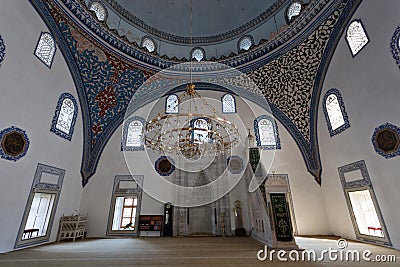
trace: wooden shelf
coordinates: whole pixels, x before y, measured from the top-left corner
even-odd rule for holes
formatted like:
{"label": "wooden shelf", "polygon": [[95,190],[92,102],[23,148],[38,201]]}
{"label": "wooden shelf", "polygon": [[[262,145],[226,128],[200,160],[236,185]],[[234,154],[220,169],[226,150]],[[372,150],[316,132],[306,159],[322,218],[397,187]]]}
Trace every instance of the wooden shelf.
{"label": "wooden shelf", "polygon": [[139,230],[142,231],[162,231],[163,221],[163,215],[140,215],[139,220]]}

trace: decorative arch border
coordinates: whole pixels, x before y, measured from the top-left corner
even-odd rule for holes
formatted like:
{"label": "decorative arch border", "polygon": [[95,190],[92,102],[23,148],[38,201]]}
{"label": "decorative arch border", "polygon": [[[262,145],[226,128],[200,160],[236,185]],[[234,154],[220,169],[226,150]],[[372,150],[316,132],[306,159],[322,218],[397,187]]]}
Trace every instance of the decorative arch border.
{"label": "decorative arch border", "polygon": [[[124,122],[121,144],[121,151],[144,151],[144,137],[142,134],[142,140],[141,145],[140,147],[136,147],[128,146],[126,144],[127,139],[128,131],[129,126],[132,121],[140,121],[143,125],[144,128],[146,124],[146,120],[144,118],[137,116],[132,116],[125,120],[124,120],[123,124]],[[142,130],[143,132],[143,127]]]}
{"label": "decorative arch border", "polygon": [[0,154],[1,158],[3,158],[7,160],[14,161],[14,162],[25,156],[27,152],[29,147],[30,141],[25,131],[17,127],[13,126],[9,127],[0,131],[0,141],[2,144],[3,140],[3,137],[8,134],[12,132],[16,132],[22,135],[24,139],[25,143],[25,144],[21,153],[16,156],[13,156],[4,151],[3,147],[1,143],[0,149]]}
{"label": "decorative arch border", "polygon": [[[53,117],[51,126],[50,131],[61,137],[70,141],[71,141],[74,130],[75,123],[77,118],[78,110],[78,106],[76,101],[72,94],[68,93],[63,93],[59,98],[57,104],[54,117]],[[56,128],[57,121],[59,116],[63,101],[67,98],[68,98],[73,102],[74,108],[74,112],[71,125],[70,130],[68,134],[63,132]]]}
{"label": "decorative arch border", "polygon": [[[270,116],[266,115],[259,115],[254,121],[254,129],[257,145],[259,147],[264,150],[272,150],[281,149],[281,144],[279,134],[278,127],[274,118]],[[260,120],[265,119],[266,119],[271,121],[273,126],[274,132],[275,141],[275,145],[261,145],[260,135],[259,132],[259,128],[258,124]]]}
{"label": "decorative arch border", "polygon": [[[340,133],[350,127],[350,124],[348,116],[346,111],[345,110],[344,102],[342,97],[338,89],[334,88],[332,88],[327,91],[324,96],[323,101],[323,110],[327,124],[328,130],[330,134],[331,137]],[[345,123],[337,129],[333,130],[330,122],[327,109],[325,104],[329,95],[332,95],[330,94],[334,94],[337,98],[343,117]]]}

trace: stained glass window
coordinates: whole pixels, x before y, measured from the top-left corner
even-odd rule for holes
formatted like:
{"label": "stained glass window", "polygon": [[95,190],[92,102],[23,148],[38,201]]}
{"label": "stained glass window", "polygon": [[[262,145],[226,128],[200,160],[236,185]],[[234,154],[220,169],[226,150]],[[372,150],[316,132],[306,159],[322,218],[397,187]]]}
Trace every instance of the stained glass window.
{"label": "stained glass window", "polygon": [[179,113],[179,100],[177,96],[178,95],[169,95],[166,100],[166,113],[169,114],[175,114]]}
{"label": "stained glass window", "polygon": [[41,35],[35,50],[35,55],[45,64],[50,68],[52,64],[52,63],[56,50],[55,42],[52,36],[48,33],[45,32],[41,34]]}
{"label": "stained glass window", "polygon": [[272,146],[276,144],[275,136],[274,132],[274,128],[272,123],[271,120],[267,119],[261,119],[258,123],[259,129],[260,141],[260,145],[265,146],[265,145]]}
{"label": "stained glass window", "polygon": [[352,21],[348,27],[346,35],[346,39],[351,51],[353,56],[355,56],[369,41],[369,40],[362,24],[360,20],[354,20],[356,21]]}
{"label": "stained glass window", "polygon": [[344,108],[344,104],[340,93],[336,88],[331,89],[325,94],[323,108],[327,122],[329,131],[331,136],[333,136],[341,132],[346,129],[350,126],[347,115]]}
{"label": "stained glass window", "polygon": [[151,39],[148,37],[144,37],[142,41],[142,47],[144,47],[150,52],[151,52],[155,51],[156,47],[155,42]]}
{"label": "stained glass window", "polygon": [[292,18],[299,15],[301,11],[302,7],[302,5],[298,2],[293,2],[289,7],[287,10],[287,19],[290,23],[292,19]]}
{"label": "stained glass window", "polygon": [[71,140],[77,115],[78,109],[77,103],[72,95],[68,93],[63,93],[59,98],[54,117],[52,122],[51,131],[60,136],[68,140]]}
{"label": "stained glass window", "polygon": [[57,121],[56,128],[61,131],[67,134],[69,134],[73,120],[74,114],[74,108],[75,110],[74,104],[72,100],[66,97],[63,101]]}
{"label": "stained glass window", "polygon": [[193,58],[197,60],[198,61],[200,61],[204,59],[205,55],[205,53],[203,49],[199,48],[194,48],[191,53],[191,59],[193,59]]}
{"label": "stained glass window", "polygon": [[263,149],[280,149],[280,142],[279,138],[278,129],[275,120],[271,117],[266,115],[262,115],[255,119],[254,124],[254,128],[256,136],[257,144],[257,146],[261,147]]}
{"label": "stained glass window", "polygon": [[107,13],[106,8],[100,3],[96,1],[95,1],[90,4],[90,10],[95,12],[96,16],[99,21],[104,21],[106,19]]}
{"label": "stained glass window", "polygon": [[193,121],[193,125],[194,129],[193,134],[193,142],[196,143],[204,143],[209,142],[209,132],[207,131],[211,129],[211,125],[209,121],[206,120],[208,119],[202,118],[198,118]]}
{"label": "stained glass window", "polygon": [[225,94],[222,98],[222,112],[225,113],[234,113],[236,112],[236,108],[235,99],[231,94]]}
{"label": "stained glass window", "polygon": [[239,50],[247,50],[245,51],[249,50],[253,43],[252,38],[250,36],[246,36],[242,38],[241,38],[239,42]]}
{"label": "stained glass window", "polygon": [[328,114],[329,119],[332,129],[333,130],[337,129],[345,123],[340,106],[336,95],[334,94],[330,94],[327,98],[326,103],[326,107]]}
{"label": "stained glass window", "polygon": [[128,127],[128,130],[126,142],[126,146],[139,147],[143,145],[142,138],[143,127],[143,123],[142,122],[138,120],[131,121]]}

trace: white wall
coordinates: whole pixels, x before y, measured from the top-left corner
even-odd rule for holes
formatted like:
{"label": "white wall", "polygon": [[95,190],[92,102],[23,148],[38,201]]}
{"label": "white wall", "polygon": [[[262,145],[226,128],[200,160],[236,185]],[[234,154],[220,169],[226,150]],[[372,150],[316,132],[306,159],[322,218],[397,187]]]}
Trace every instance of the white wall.
{"label": "white wall", "polygon": [[[318,133],[323,170],[322,177],[322,187],[331,230],[333,234],[353,239],[355,238],[355,232],[353,228],[338,174],[338,167],[363,159],[366,163],[367,167],[385,223],[394,247],[400,248],[400,214],[398,210],[400,203],[398,191],[400,187],[400,180],[398,176],[400,172],[399,157],[386,159],[375,153],[371,140],[374,128],[387,122],[400,126],[399,107],[400,92],[399,88],[400,80],[399,69],[391,55],[390,46],[392,35],[399,24],[398,11],[400,7],[400,2],[395,0],[385,1],[363,0],[352,19],[361,19],[363,24],[370,39],[370,43],[353,58],[346,42],[344,34],[341,38],[333,57],[323,86],[318,114]],[[322,101],[324,94],[331,88],[339,89],[343,97],[351,127],[340,134],[331,138],[328,132],[325,118],[323,114]]]}
{"label": "white wall", "polygon": [[2,0],[0,11],[0,34],[5,42],[6,48],[6,56],[0,68],[1,94],[0,101],[0,129],[16,126],[26,131],[31,143],[26,155],[16,162],[0,159],[0,175],[2,182],[0,189],[0,214],[0,252],[12,250],[14,245],[34,176],[36,168],[38,162],[67,170],[65,176],[52,230],[50,241],[55,241],[60,217],[63,213],[70,214],[79,207],[81,192],[81,185],[80,166],[82,154],[82,124],[81,113],[79,109],[74,133],[71,142],[61,138],[50,131],[51,123],[59,96],[64,92],[69,92],[78,100],[73,81],[59,48],[58,47],[51,70],[33,55],[41,31],[49,31],[37,13],[28,1]]}
{"label": "white wall", "polygon": [[[291,136],[282,125],[278,123],[279,131],[282,145],[282,149],[276,151],[274,160],[272,164],[271,171],[288,174],[292,194],[299,235],[329,234],[329,225],[325,211],[321,187],[315,182],[313,177],[308,172],[300,152]],[[124,154],[121,150],[122,125],[114,133],[105,148],[100,159],[96,173],[91,179],[83,191],[80,209],[80,213],[89,213],[88,236],[93,237],[105,237],[112,193],[113,183],[115,175],[122,175],[129,174],[129,170],[125,162]],[[133,175],[144,175],[144,183],[157,179],[158,174],[154,171],[154,162],[159,156],[150,155],[150,161],[145,151],[126,153],[132,156],[134,163]],[[237,109],[244,124],[244,132],[242,136],[247,137],[247,129],[253,130],[253,122],[255,117],[266,113],[263,109],[247,101],[247,105],[237,98]],[[154,199],[147,194],[143,192],[141,214],[163,214],[163,203]],[[230,201],[233,208],[233,201],[237,199],[246,204],[246,194],[240,191],[247,190],[243,183],[239,183],[232,191]],[[223,93],[217,92],[201,91],[200,94],[204,96],[212,96],[219,101]],[[251,228],[247,219],[248,211],[244,205],[243,210],[245,228]],[[146,117],[147,111],[153,103],[140,110],[135,115]],[[269,166],[268,154],[262,153],[262,159],[266,166]],[[172,194],[163,188],[159,188],[166,197]],[[224,115],[232,121],[237,120],[236,115]],[[158,102],[158,108],[164,108],[164,101]],[[218,111],[221,108],[215,106]],[[231,225],[234,226],[234,220]]]}

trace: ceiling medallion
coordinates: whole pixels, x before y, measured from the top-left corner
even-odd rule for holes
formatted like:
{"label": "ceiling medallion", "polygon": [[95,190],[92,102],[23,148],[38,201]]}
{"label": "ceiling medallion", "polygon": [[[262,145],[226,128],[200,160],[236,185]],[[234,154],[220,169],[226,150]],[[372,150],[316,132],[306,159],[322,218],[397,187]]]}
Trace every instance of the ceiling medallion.
{"label": "ceiling medallion", "polygon": [[8,160],[16,161],[25,155],[28,149],[29,145],[29,139],[25,131],[16,127],[12,126],[12,127],[5,129],[0,132],[1,147],[0,152],[1,157]]}
{"label": "ceiling medallion", "polygon": [[158,173],[162,176],[169,176],[175,169],[174,163],[172,159],[166,156],[160,156],[155,163],[155,168]]}
{"label": "ceiling medallion", "polygon": [[386,123],[376,128],[373,135],[372,140],[373,145],[376,152],[387,159],[400,155],[400,148],[399,150],[400,142],[400,128],[390,123]]}

